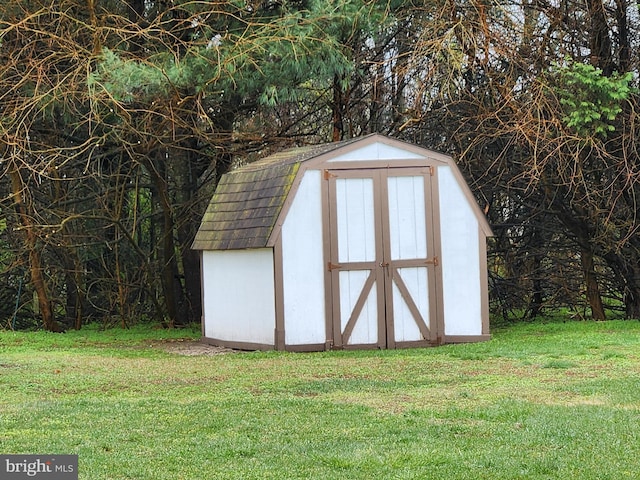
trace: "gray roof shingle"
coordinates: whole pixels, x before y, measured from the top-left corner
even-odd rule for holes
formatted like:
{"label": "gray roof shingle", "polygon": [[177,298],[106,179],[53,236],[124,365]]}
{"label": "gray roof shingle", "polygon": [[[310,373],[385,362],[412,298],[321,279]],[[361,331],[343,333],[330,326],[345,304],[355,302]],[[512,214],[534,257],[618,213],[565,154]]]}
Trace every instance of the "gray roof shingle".
{"label": "gray roof shingle", "polygon": [[301,163],[345,146],[361,139],[354,139],[341,142],[295,148],[276,153],[223,175],[209,204],[191,248],[197,250],[223,250],[257,248],[266,247],[275,225],[295,179]]}

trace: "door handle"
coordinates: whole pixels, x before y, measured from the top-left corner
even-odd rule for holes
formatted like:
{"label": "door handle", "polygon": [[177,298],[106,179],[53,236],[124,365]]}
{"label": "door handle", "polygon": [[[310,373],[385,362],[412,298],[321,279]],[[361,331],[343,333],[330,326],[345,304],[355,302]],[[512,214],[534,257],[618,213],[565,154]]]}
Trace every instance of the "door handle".
{"label": "door handle", "polygon": [[389,266],[389,262],[384,262],[382,260],[379,264],[380,267],[387,267]]}

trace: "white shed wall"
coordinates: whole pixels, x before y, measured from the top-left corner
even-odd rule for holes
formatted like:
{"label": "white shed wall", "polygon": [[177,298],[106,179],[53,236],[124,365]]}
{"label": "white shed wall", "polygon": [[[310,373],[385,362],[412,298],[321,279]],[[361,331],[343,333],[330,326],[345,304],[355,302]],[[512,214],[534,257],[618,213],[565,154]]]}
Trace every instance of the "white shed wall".
{"label": "white shed wall", "polygon": [[479,229],[478,221],[470,204],[461,187],[457,182],[450,166],[438,166],[438,179],[440,211],[443,291],[445,335],[480,335],[482,331],[481,288],[480,282]]}
{"label": "white shed wall", "polygon": [[332,158],[328,162],[329,164],[333,162],[352,161],[392,160],[403,159],[420,159],[424,158],[422,155],[399,148],[377,142]]}
{"label": "white shed wall", "polygon": [[274,345],[275,315],[274,265],[272,248],[252,250],[204,251],[203,254],[204,326],[205,337],[234,342],[245,342]]}
{"label": "white shed wall", "polygon": [[284,301],[285,343],[290,345],[326,343],[323,240],[322,219],[322,198],[321,189],[322,179],[320,170],[310,170],[305,173],[282,228],[283,283]]}

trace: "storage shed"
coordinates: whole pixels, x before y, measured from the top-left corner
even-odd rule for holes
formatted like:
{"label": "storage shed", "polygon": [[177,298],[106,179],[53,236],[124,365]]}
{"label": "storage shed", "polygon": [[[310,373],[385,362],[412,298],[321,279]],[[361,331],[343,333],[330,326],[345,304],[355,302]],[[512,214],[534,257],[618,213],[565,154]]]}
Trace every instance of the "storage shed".
{"label": "storage shed", "polygon": [[453,160],[449,156],[376,134],[346,141],[287,150],[229,172],[221,178],[192,246],[201,252],[204,342],[235,348],[304,351],[351,348],[400,348],[488,340],[489,334],[486,250],[486,237],[493,233]]}

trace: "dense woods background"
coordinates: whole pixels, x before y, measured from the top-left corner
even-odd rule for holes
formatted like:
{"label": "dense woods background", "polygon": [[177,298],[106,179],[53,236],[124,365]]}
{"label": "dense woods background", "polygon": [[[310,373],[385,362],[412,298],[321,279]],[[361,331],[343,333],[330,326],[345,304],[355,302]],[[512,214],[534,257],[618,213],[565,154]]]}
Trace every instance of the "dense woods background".
{"label": "dense woods background", "polygon": [[16,328],[40,325],[46,329],[79,328],[88,320],[114,325],[147,318],[168,326],[200,321],[200,264],[190,245],[218,177],[230,168],[286,146],[332,141],[379,131],[456,157],[497,235],[490,245],[491,308],[496,318],[525,319],[564,307],[576,318],[640,317],[640,163],[638,158],[640,29],[639,4],[625,0],[425,0],[263,0],[2,0],[0,7],[0,327]]}

